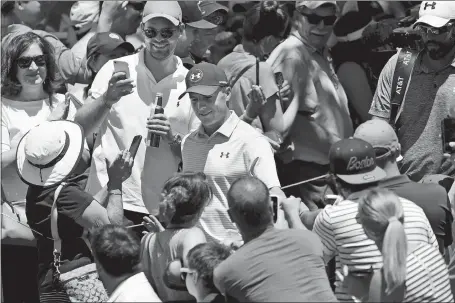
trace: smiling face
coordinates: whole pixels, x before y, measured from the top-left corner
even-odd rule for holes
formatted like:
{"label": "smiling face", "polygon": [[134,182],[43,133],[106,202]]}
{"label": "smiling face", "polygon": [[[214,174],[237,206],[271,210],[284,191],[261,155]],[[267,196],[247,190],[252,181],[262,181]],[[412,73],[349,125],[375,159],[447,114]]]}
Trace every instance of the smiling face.
{"label": "smiling face", "polygon": [[229,99],[230,95],[230,90],[227,88],[216,91],[213,95],[209,96],[205,96],[200,94],[194,93],[189,93],[190,98],[193,110],[198,118],[201,122],[204,127],[215,130],[223,124],[229,112],[228,104],[227,103]]}
{"label": "smiling face", "polygon": [[309,9],[305,6],[297,8],[294,15],[296,27],[300,35],[314,47],[316,48],[320,48],[324,47],[332,31],[333,25],[336,18],[336,7],[329,5],[330,6],[323,5],[313,10]]}
{"label": "smiling face", "polygon": [[[46,60],[42,51],[38,44],[35,43],[30,45],[28,49],[22,53],[16,61],[17,67],[17,73],[16,75],[17,79],[22,86],[22,87],[29,86],[43,85],[47,75],[47,70],[45,64]],[[27,68],[28,62],[30,64]]]}
{"label": "smiling face", "polygon": [[429,26],[423,25],[418,26],[417,29],[419,30],[423,40],[425,49],[426,49],[430,57],[434,60],[442,59],[455,48],[455,22],[447,25],[441,28],[433,28]]}
{"label": "smiling face", "polygon": [[153,58],[160,61],[164,60],[174,54],[181,31],[179,27],[174,25],[168,20],[164,18],[153,18],[142,25],[142,30],[144,34],[145,44],[147,50]]}

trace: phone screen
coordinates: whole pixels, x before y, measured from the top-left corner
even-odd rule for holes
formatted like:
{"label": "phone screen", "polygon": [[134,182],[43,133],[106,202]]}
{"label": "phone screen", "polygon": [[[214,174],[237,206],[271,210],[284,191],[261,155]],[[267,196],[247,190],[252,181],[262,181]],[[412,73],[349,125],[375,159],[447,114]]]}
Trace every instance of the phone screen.
{"label": "phone screen", "polygon": [[275,76],[276,83],[279,88],[282,88],[284,80],[284,78],[282,72],[277,72],[274,74]]}
{"label": "phone screen", "polygon": [[452,149],[449,145],[450,142],[455,142],[455,118],[444,118],[441,124],[442,131],[441,129],[443,153],[452,153]]}
{"label": "phone screen", "polygon": [[271,196],[272,203],[273,215],[273,220],[275,224],[277,222],[278,208],[278,197],[276,196]]}
{"label": "phone screen", "polygon": [[131,154],[131,155],[133,158],[134,159],[138,150],[140,144],[142,140],[142,136],[140,135],[138,135],[134,137],[131,145],[129,151]]}
{"label": "phone screen", "polygon": [[126,74],[126,78],[130,78],[129,67],[128,63],[123,61],[114,61],[114,71],[117,72],[124,72]]}

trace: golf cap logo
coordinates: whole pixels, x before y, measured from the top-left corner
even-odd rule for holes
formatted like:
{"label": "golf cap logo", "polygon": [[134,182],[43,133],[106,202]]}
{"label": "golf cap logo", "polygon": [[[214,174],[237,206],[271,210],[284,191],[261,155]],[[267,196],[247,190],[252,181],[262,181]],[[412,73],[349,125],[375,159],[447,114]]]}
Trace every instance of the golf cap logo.
{"label": "golf cap logo", "polygon": [[194,70],[190,76],[190,81],[195,83],[200,81],[203,77],[203,72],[201,70],[197,69],[195,70]]}

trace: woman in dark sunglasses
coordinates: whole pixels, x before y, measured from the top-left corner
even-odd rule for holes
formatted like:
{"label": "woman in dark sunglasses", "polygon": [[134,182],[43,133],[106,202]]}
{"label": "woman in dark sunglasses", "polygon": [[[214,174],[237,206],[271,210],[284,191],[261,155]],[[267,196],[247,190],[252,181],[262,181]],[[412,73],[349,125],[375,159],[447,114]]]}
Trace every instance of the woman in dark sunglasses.
{"label": "woman in dark sunglasses", "polygon": [[[31,32],[16,36],[2,44],[1,73],[1,128],[1,137],[2,149],[1,156],[2,178],[2,207],[4,202],[8,202],[20,216],[21,222],[27,222],[25,215],[25,200],[28,186],[21,180],[16,170],[16,153],[19,140],[34,126],[46,120],[56,120],[75,115],[76,110],[74,105],[69,105],[69,100],[64,96],[55,93],[57,67],[54,61],[54,53],[53,48],[45,39]],[[2,266],[2,277],[7,277],[2,282],[10,291],[9,284],[21,283],[21,290],[35,297],[32,301],[38,302],[37,285],[36,281],[37,271],[37,251],[34,243],[28,240],[25,246],[15,245],[14,240],[8,246],[2,240]],[[11,280],[18,272],[22,273],[17,281]],[[17,262],[18,256],[22,261]],[[4,298],[8,297],[7,290]],[[9,301],[18,301],[11,298]]]}

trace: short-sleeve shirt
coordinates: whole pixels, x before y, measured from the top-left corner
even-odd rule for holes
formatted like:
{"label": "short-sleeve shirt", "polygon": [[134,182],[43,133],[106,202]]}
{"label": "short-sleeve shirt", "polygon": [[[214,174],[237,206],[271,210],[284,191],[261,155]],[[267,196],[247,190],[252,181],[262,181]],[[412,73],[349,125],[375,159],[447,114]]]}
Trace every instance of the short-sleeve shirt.
{"label": "short-sleeve shirt", "polygon": [[[239,117],[244,113],[250,99],[249,95],[252,89],[252,85],[256,85],[256,57],[248,53],[244,50],[243,45],[237,45],[232,52],[219,61],[217,65],[224,70],[228,78],[229,79],[236,78],[245,67],[250,66],[250,68],[243,74],[232,88],[231,93],[231,97],[229,106]],[[267,99],[278,93],[279,90],[275,81],[274,75],[272,70],[268,63],[264,62],[260,62],[259,67],[259,83]],[[257,118],[250,124],[262,130],[262,124],[259,117]]]}
{"label": "short-sleeve shirt", "polygon": [[[122,185],[124,209],[141,213],[155,212],[159,207],[159,199],[162,188],[166,180],[178,171],[180,160],[172,151],[170,146],[165,142],[161,142],[159,148],[146,148],[145,141],[147,134],[146,122],[148,117],[155,111],[155,97],[158,92],[163,93],[163,103],[164,113],[170,122],[173,133],[181,135],[182,137],[198,127],[200,123],[192,109],[190,100],[187,95],[179,101],[178,97],[186,90],[185,77],[188,71],[183,65],[180,59],[174,56],[174,61],[176,68],[174,73],[157,82],[151,72],[146,66],[144,61],[145,49],[138,53],[120,58],[115,60],[127,62],[129,66],[130,78],[134,80],[136,86],[134,92],[121,98],[118,102],[114,104],[104,119],[99,129],[93,152],[87,191],[94,195],[108,183],[108,177],[105,159],[114,160],[120,150],[128,149],[134,137],[140,134],[144,139],[138,148],[131,175]],[[87,98],[86,103],[99,97],[106,92],[109,81],[114,71],[113,59],[106,63],[98,73],[92,85],[90,93],[92,98]],[[148,199],[144,199],[143,191],[147,192]]]}
{"label": "short-sleeve shirt", "polygon": [[[374,241],[368,238],[365,233],[361,224],[357,223],[356,216],[358,212],[358,200],[361,196],[363,192],[351,194],[348,200],[344,200],[332,205],[326,206],[316,218],[314,225],[313,230],[320,238],[323,245],[323,253],[325,262],[328,263],[332,258],[336,256],[336,265],[337,269],[341,269],[342,265],[347,265],[352,271],[366,271],[372,267],[379,270],[382,266],[382,256]],[[438,243],[429,222],[421,208],[414,203],[403,198],[400,198],[404,211],[405,218],[404,223],[404,227],[408,242],[419,243],[427,243],[439,250]],[[341,283],[341,286],[336,288],[335,293],[339,301],[352,301],[352,297],[348,295],[346,290]]]}
{"label": "short-sleeve shirt", "polygon": [[[289,82],[294,93],[294,98],[298,99],[299,109],[289,134],[289,138],[293,146],[290,152],[279,155],[286,164],[293,160],[298,160],[325,165],[329,163],[328,154],[332,144],[342,139],[352,136],[353,128],[349,112],[347,96],[335,72],[327,49],[322,52],[316,50],[308,44],[297,32],[293,32],[288,38],[276,47],[267,60],[274,72],[282,72],[285,80]],[[285,104],[286,109],[290,104]]]}
{"label": "short-sleeve shirt", "polygon": [[[49,98],[41,100],[24,102],[12,100],[2,96],[1,101],[1,140],[2,144],[1,149],[2,153],[11,149],[11,146],[17,145],[21,138],[33,127],[47,120],[52,111]],[[17,172],[15,163],[2,169],[2,188],[4,192],[6,200],[13,203],[24,203],[28,187],[20,178]],[[64,102],[65,98],[62,94],[53,94],[51,103],[54,107],[58,104]],[[68,120],[73,120],[76,113],[76,107],[71,102],[68,115]]]}
{"label": "short-sleeve shirt", "polygon": [[[396,124],[398,138],[400,142],[403,159],[400,166],[401,173],[409,175],[413,181],[420,181],[425,175],[440,174],[455,176],[455,162],[443,157],[441,133],[441,121],[448,116],[455,110],[455,57],[453,63],[436,72],[429,71],[422,63],[422,52],[416,60],[407,92],[403,101],[401,113]],[[380,118],[389,119],[390,115],[390,103],[393,77],[398,57],[397,53],[387,62],[380,75],[377,87],[369,113]]]}
{"label": "short-sleeve shirt", "polygon": [[228,298],[232,298],[239,302],[335,302],[336,300],[328,281],[322,256],[322,247],[321,242],[315,234],[309,231],[292,229],[288,230],[282,230],[270,228],[256,238],[246,243],[217,267],[214,273],[214,280],[219,281],[220,287]]}
{"label": "short-sleeve shirt", "polygon": [[148,279],[160,298],[165,302],[174,301],[192,301],[193,297],[186,291],[172,289],[167,286],[163,278],[169,264],[175,260],[183,260],[183,242],[188,233],[189,229],[169,229],[158,233],[150,233],[143,237],[141,241],[141,257],[142,267]]}
{"label": "short-sleeve shirt", "polygon": [[452,227],[453,219],[450,202],[447,194],[444,188],[438,184],[422,183],[417,183],[411,180],[405,175],[399,175],[399,176],[388,178],[379,182],[379,186],[385,188],[389,189],[396,193],[397,195],[413,202],[418,206],[421,207],[429,221],[430,224],[439,244],[440,251],[443,252],[445,247],[447,247],[451,245],[453,241],[452,234]]}
{"label": "short-sleeve shirt", "polygon": [[[84,231],[83,227],[76,222],[94,199],[92,195],[85,193],[83,189],[88,175],[83,175],[71,177],[64,182],[68,182],[61,190],[57,200],[58,221],[58,229],[59,235],[62,240],[62,252],[60,269],[61,273],[83,266],[92,262],[92,257],[89,249],[81,237]],[[27,192],[26,213],[28,223],[30,227],[44,235],[47,239],[35,234],[39,254],[38,277],[40,293],[53,291],[52,280],[52,271],[51,266],[53,259],[53,241],[47,238],[52,238],[50,217],[55,193],[58,186],[47,188],[36,186],[30,186]]]}
{"label": "short-sleeve shirt", "polygon": [[230,231],[239,232],[227,213],[228,207],[226,196],[230,187],[237,178],[248,176],[253,163],[257,157],[258,159],[253,170],[254,175],[262,180],[268,188],[279,187],[280,185],[277,175],[273,152],[270,145],[263,135],[250,125],[240,120],[233,111],[230,116],[216,132],[210,136],[205,133],[202,125],[195,131],[186,136],[182,142],[183,172],[204,172],[214,192],[214,197],[210,204],[206,206],[199,222],[201,228],[209,239],[222,241],[228,237]]}

